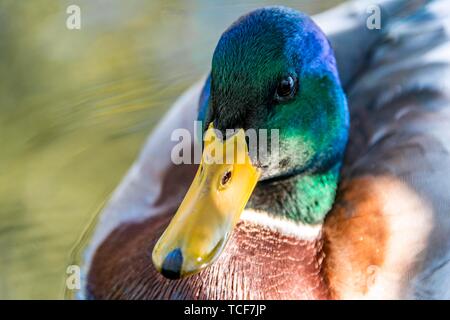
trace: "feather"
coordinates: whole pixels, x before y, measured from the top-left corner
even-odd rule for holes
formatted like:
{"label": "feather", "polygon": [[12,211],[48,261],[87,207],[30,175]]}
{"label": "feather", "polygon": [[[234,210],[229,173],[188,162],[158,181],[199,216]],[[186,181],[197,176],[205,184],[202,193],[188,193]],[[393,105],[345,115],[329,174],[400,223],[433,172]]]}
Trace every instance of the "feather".
{"label": "feather", "polygon": [[[368,176],[379,180],[372,189],[385,188],[389,195],[380,196],[383,215],[389,218],[390,239],[386,254],[396,261],[386,262],[384,276],[398,282],[396,298],[406,298],[435,299],[450,298],[450,199],[449,190],[450,182],[447,178],[450,174],[450,44],[449,40],[450,8],[445,1],[435,1],[411,10],[409,5],[384,21],[383,33],[370,45],[356,44],[368,49],[363,68],[357,71],[357,75],[346,86],[352,123],[346,161],[344,165],[342,181],[359,184],[357,180]],[[337,47],[338,59],[346,59]],[[385,180],[387,176],[392,181],[388,185]],[[354,33],[365,33],[357,28]],[[397,188],[392,188],[391,183],[396,183]],[[351,38],[351,30],[345,33]]]}

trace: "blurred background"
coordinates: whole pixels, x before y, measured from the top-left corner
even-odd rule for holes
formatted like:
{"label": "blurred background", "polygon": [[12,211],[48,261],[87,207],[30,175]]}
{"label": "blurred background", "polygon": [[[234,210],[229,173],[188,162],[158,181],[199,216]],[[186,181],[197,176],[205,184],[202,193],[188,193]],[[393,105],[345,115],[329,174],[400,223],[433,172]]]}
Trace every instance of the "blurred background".
{"label": "blurred background", "polygon": [[[67,265],[83,231],[105,202],[135,158],[148,134],[179,94],[208,70],[213,50],[221,33],[240,15],[258,7],[273,4],[283,4],[314,15],[343,1],[333,0],[299,0],[295,1],[179,0],[172,1],[154,0],[87,0],[83,1],[43,0],[24,1],[0,0],[0,299],[62,299]],[[71,3],[81,7],[81,30],[66,29],[67,8]]]}

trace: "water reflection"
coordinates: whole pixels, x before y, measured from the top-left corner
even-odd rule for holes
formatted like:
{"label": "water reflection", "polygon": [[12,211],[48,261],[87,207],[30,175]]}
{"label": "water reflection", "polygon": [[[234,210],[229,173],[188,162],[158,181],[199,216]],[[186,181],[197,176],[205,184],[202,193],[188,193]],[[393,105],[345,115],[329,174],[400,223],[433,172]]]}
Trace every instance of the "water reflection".
{"label": "water reflection", "polygon": [[[135,157],[148,133],[178,95],[202,74],[206,73],[214,46],[222,31],[241,14],[257,7],[275,3],[270,1],[159,1],[49,0],[23,1],[5,0],[0,3],[0,194],[0,298],[62,298],[65,271],[71,250],[84,228],[120,180]],[[276,1],[312,14],[329,7],[338,1],[297,1]],[[77,3],[81,8],[81,31],[72,31],[65,28],[66,6]]]}

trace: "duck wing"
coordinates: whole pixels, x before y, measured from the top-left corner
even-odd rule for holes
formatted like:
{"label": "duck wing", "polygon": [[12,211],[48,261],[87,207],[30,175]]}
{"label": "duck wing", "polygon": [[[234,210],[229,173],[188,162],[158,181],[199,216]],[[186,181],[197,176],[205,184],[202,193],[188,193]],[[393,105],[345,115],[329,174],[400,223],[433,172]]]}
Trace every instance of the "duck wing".
{"label": "duck wing", "polygon": [[[371,35],[362,20],[359,27],[339,32],[331,41],[338,39],[343,42],[335,44],[351,113],[351,132],[342,177],[342,183],[334,210],[329,214],[325,225],[328,259],[325,269],[338,297],[348,297],[436,299],[450,298],[450,192],[450,74],[450,7],[448,1],[386,1],[381,12],[385,15],[381,30]],[[353,49],[364,53],[365,60],[353,53]],[[353,14],[351,19],[357,26],[358,14]],[[348,55],[353,61],[344,62]]]}

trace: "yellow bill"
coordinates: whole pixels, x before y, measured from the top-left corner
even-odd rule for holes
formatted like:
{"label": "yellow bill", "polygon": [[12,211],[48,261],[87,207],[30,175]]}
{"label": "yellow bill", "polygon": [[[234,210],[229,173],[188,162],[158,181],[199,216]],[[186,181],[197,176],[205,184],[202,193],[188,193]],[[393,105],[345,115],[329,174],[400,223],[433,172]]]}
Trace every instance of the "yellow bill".
{"label": "yellow bill", "polygon": [[232,136],[223,141],[218,136],[211,124],[205,135],[205,145],[200,166],[192,183],[185,197],[175,215],[155,246],[152,255],[153,262],[157,270],[169,279],[177,279],[198,272],[213,262],[221,253],[250,197],[259,177],[259,171],[252,164],[248,152],[244,131],[241,129]]}

